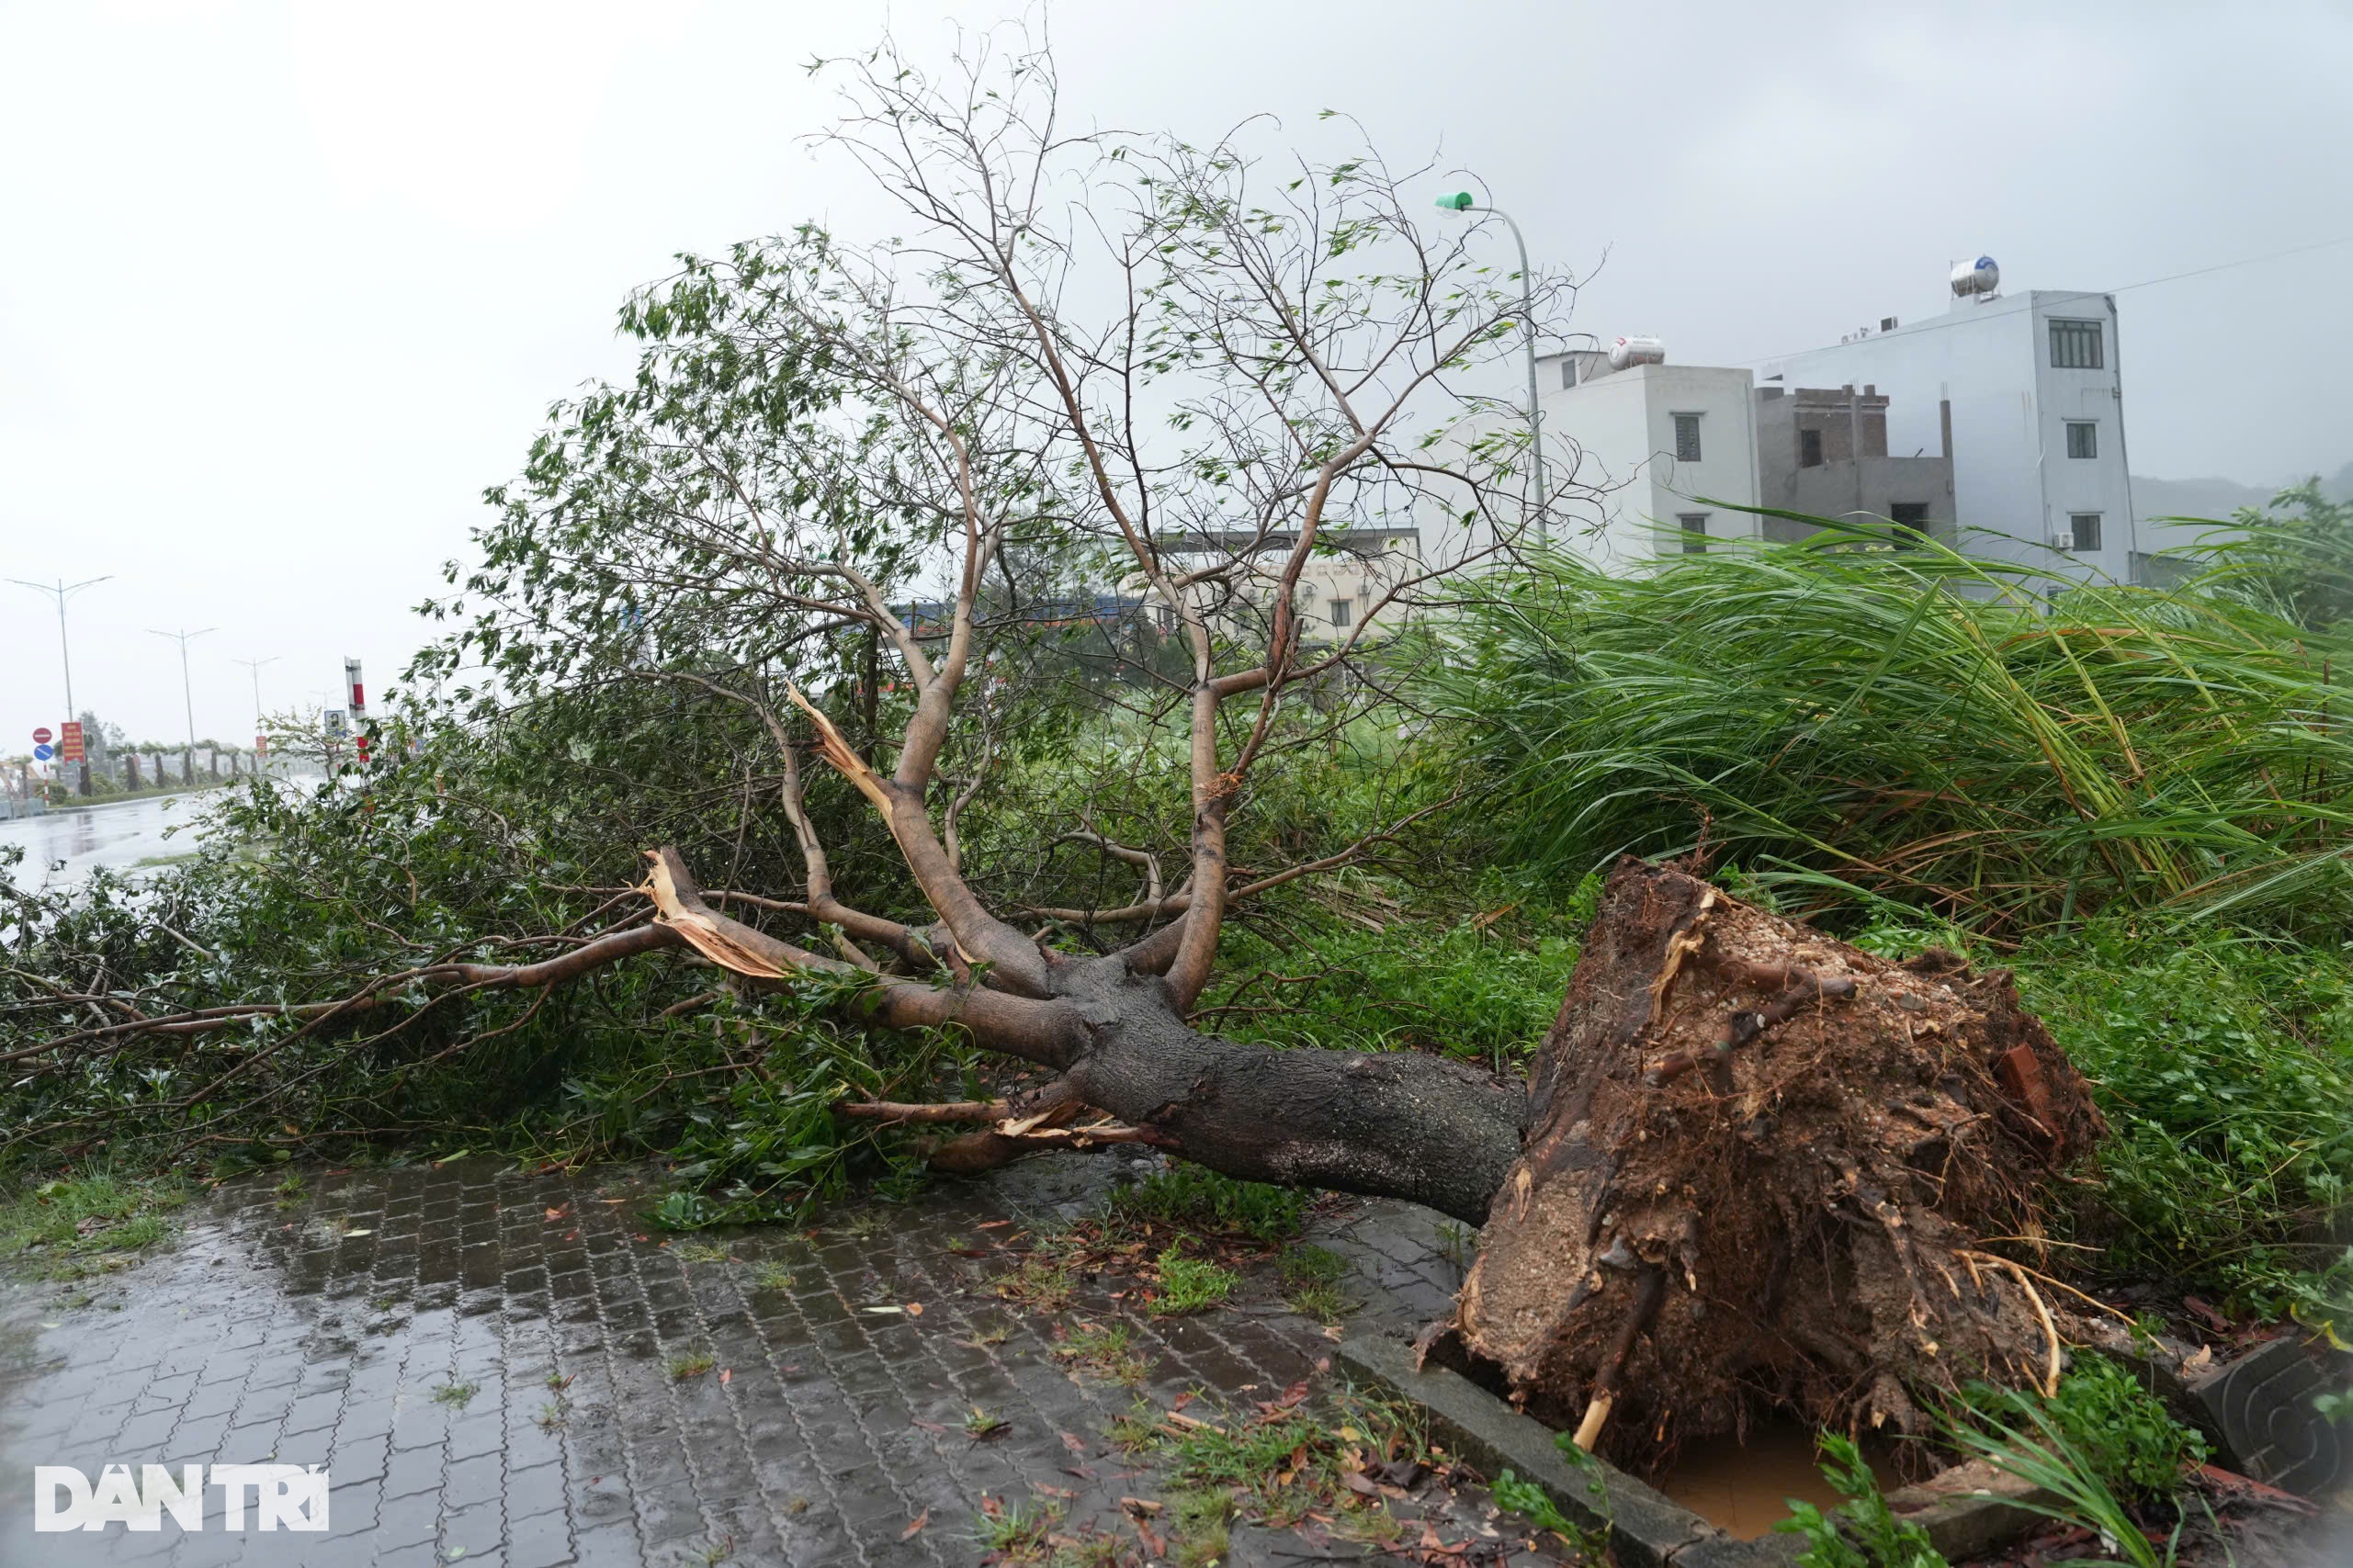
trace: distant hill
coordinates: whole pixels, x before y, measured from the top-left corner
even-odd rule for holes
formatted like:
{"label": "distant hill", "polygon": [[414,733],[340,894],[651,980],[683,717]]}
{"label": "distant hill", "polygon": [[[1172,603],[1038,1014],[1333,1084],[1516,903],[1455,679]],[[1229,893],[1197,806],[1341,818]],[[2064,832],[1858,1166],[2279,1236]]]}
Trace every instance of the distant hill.
{"label": "distant hill", "polygon": [[2250,486],[2221,478],[2165,479],[2134,474],[2131,479],[2134,509],[2143,519],[2169,516],[2227,519],[2241,507],[2260,506],[2268,502],[2279,486]]}
{"label": "distant hill", "polygon": [[[2241,507],[2260,507],[2268,503],[2274,494],[2295,479],[2283,479],[2279,484],[2266,486],[2248,485],[2220,478],[2166,479],[2134,474],[2131,480],[2134,508],[2142,519],[2173,516],[2226,519]],[[2336,500],[2353,498],[2353,463],[2347,463],[2323,485],[2324,493]]]}

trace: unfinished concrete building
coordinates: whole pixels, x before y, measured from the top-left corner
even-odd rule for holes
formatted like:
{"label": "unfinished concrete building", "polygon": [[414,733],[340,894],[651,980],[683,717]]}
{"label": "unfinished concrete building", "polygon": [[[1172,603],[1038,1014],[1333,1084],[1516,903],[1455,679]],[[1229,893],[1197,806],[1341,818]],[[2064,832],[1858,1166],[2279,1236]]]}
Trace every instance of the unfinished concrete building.
{"label": "unfinished concrete building", "polygon": [[[1755,393],[1759,502],[1765,506],[1889,528],[1898,545],[1913,534],[1953,543],[1954,496],[1950,407],[1939,409],[1940,450],[1891,457],[1888,447],[1888,399],[1872,385],[1827,388],[1764,386]],[[1810,525],[1770,516],[1763,520],[1768,539],[1793,541],[1820,531]]]}

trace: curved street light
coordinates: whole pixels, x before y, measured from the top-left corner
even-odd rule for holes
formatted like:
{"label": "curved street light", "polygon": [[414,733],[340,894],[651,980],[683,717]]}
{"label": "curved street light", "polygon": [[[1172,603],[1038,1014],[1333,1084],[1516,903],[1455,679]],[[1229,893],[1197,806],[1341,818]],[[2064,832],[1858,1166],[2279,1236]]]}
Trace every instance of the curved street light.
{"label": "curved street light", "polygon": [[[80,716],[74,707],[71,683],[70,648],[67,641],[65,605],[70,597],[86,588],[111,580],[109,575],[68,585],[61,578],[55,585],[10,579],[11,582],[52,595],[57,604],[60,622],[61,653],[66,697],[65,721],[78,721]],[[89,765],[85,752],[79,773],[78,794],[86,796],[91,794]]]}
{"label": "curved street light", "polygon": [[1477,203],[1472,193],[1465,191],[1441,197],[1435,202],[1440,209],[1460,213],[1483,212],[1502,218],[1513,235],[1520,255],[1528,385],[1528,422],[1530,426],[1534,492],[1540,544],[1548,543],[1545,478],[1541,442],[1542,421],[1536,360],[1536,325],[1533,315],[1532,276],[1523,235],[1515,220],[1500,209]]}

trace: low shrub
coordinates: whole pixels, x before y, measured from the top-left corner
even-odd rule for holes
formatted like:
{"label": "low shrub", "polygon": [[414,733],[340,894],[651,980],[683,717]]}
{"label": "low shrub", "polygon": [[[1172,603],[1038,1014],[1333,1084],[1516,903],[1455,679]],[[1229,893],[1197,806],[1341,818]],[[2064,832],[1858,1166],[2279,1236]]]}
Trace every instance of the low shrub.
{"label": "low shrub", "polygon": [[[2041,1403],[2042,1412],[2084,1467],[2118,1495],[2128,1500],[2153,1500],[2175,1496],[2187,1471],[2205,1461],[2209,1451],[2204,1438],[2175,1419],[2163,1403],[2125,1369],[2098,1354],[2081,1354],[2063,1378],[2055,1395]],[[2013,1414],[2017,1395],[1977,1384],[1966,1396],[1967,1408],[1986,1425],[1996,1424]]]}

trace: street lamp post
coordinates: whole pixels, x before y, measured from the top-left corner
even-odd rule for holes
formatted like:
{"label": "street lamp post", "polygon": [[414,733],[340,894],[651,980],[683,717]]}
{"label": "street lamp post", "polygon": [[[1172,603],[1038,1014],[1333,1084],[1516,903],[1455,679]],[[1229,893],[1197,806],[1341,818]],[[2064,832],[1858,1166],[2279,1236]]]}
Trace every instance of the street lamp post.
{"label": "street lamp post", "polygon": [[1502,219],[1512,232],[1520,255],[1524,338],[1528,381],[1528,418],[1533,469],[1533,487],[1540,544],[1548,542],[1548,523],[1546,515],[1546,485],[1542,446],[1542,422],[1536,356],[1537,331],[1533,304],[1533,281],[1524,238],[1515,220],[1501,209],[1477,204],[1471,193],[1465,191],[1438,198],[1437,207],[1454,212],[1487,212]]}
{"label": "street lamp post", "polygon": [[[51,594],[56,599],[60,621],[61,650],[66,697],[66,721],[77,720],[79,716],[74,710],[71,685],[70,651],[66,635],[65,603],[72,595],[90,586],[110,580],[109,575],[70,585],[64,584],[62,579],[54,585],[11,579],[10,581]],[[91,793],[88,761],[85,750],[78,780],[78,793],[85,796]]]}
{"label": "street lamp post", "polygon": [[187,728],[187,750],[185,772],[189,775],[188,782],[192,783],[192,758],[195,737],[192,705],[192,684],[188,666],[187,643],[194,638],[205,635],[218,628],[206,628],[199,630],[162,631],[150,628],[151,634],[178,641],[182,655],[184,684],[184,694]]}
{"label": "street lamp post", "polygon": [[232,661],[246,666],[252,675],[255,713],[255,727],[256,748],[255,773],[261,773],[262,759],[259,754],[264,723],[264,713],[258,687],[258,671],[261,667],[278,660],[278,655],[265,659],[233,659]]}

